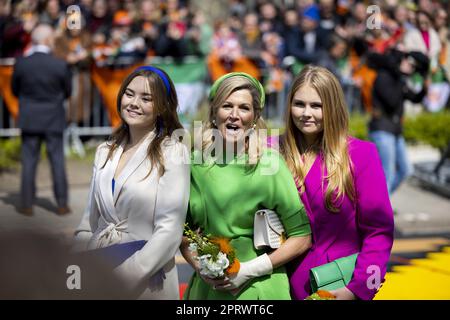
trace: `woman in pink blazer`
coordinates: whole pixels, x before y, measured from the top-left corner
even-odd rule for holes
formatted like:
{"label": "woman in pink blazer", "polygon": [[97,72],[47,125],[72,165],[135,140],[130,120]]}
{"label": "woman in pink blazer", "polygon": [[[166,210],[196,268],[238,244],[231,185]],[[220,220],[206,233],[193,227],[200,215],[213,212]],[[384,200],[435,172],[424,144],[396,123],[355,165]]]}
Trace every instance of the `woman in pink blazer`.
{"label": "woman in pink blazer", "polygon": [[292,298],[303,299],[312,293],[309,281],[309,272],[312,268],[355,253],[359,253],[352,280],[346,287],[331,292],[338,299],[372,299],[384,279],[392,245],[394,228],[393,215],[381,162],[374,144],[348,136],[348,114],[341,86],[335,76],[325,68],[313,66],[306,66],[294,81],[288,97],[286,132],[281,140],[280,148],[292,173],[296,180],[299,194],[308,214],[312,228],[313,244],[310,250],[295,261],[290,278]]}

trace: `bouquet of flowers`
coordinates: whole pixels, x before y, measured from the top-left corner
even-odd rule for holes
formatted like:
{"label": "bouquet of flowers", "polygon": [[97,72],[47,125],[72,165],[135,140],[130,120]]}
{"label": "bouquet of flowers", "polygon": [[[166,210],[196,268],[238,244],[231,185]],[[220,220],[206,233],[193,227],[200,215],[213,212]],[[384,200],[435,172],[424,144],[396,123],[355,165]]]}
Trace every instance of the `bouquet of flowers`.
{"label": "bouquet of flowers", "polygon": [[240,263],[235,254],[234,250],[230,244],[228,239],[220,237],[214,237],[210,235],[201,235],[200,233],[193,231],[186,223],[185,226],[184,235],[188,238],[189,244],[189,250],[196,253],[196,258],[199,262],[201,275],[211,278],[219,278],[228,275],[228,276],[238,272],[240,267]]}
{"label": "bouquet of flowers", "polygon": [[336,297],[329,292],[330,291],[322,290],[318,290],[318,291],[305,298],[305,300],[334,300],[335,298]]}

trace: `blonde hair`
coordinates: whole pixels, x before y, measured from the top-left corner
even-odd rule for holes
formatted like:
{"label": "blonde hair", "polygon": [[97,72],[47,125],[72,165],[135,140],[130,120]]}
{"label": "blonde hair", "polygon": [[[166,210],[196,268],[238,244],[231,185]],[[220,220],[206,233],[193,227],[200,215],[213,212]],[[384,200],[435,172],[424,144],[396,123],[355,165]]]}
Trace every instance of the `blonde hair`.
{"label": "blonde hair", "polygon": [[207,120],[204,123],[202,129],[202,142],[201,149],[203,153],[214,146],[214,142],[212,129],[216,129],[213,121],[217,114],[218,109],[223,105],[228,97],[233,93],[240,90],[248,90],[252,97],[252,104],[254,112],[254,122],[255,124],[254,131],[251,135],[246,150],[249,156],[249,163],[256,164],[260,159],[265,142],[261,140],[258,133],[259,129],[267,129],[266,125],[262,117],[262,111],[260,91],[247,77],[236,75],[223,80],[217,89],[216,93],[210,102],[210,108]]}
{"label": "blonde hair", "polygon": [[294,95],[298,90],[307,85],[315,89],[322,102],[323,120],[323,131],[320,136],[319,146],[323,154],[327,175],[323,177],[328,183],[325,195],[326,208],[333,212],[337,212],[344,197],[346,194],[353,202],[355,195],[351,160],[348,151],[348,125],[349,117],[342,89],[336,77],[329,71],[322,67],[307,65],[296,77],[289,92],[285,117],[286,125],[286,130],[281,148],[282,153],[290,170],[296,178],[297,183],[302,186],[302,192],[304,192],[304,182],[306,175],[306,168],[301,156],[302,151],[297,142],[304,141],[304,137],[294,124],[291,113],[291,109]]}

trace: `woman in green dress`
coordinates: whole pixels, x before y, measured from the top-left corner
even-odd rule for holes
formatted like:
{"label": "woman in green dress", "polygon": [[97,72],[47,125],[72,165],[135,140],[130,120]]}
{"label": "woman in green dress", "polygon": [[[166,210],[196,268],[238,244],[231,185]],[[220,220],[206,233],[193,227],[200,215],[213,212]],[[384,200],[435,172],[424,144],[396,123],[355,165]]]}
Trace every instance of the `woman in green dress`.
{"label": "woman in green dress", "polygon": [[[309,222],[303,206],[299,199],[294,181],[283,159],[276,151],[265,148],[266,139],[259,134],[265,127],[261,114],[264,103],[264,90],[259,81],[245,73],[230,73],[217,80],[213,85],[210,95],[211,108],[201,134],[202,143],[193,153],[191,169],[191,193],[187,220],[192,228],[200,228],[202,233],[220,237],[228,238],[240,262],[240,268],[237,274],[216,279],[212,279],[200,274],[199,264],[190,250],[188,240],[185,236],[180,249],[184,257],[196,271],[192,277],[185,292],[185,299],[291,299],[288,279],[284,265],[291,260],[305,252],[311,246],[310,227]],[[262,209],[271,209],[277,213],[286,231],[287,239],[278,249],[272,251],[255,249],[253,244],[254,216],[256,211]]]}

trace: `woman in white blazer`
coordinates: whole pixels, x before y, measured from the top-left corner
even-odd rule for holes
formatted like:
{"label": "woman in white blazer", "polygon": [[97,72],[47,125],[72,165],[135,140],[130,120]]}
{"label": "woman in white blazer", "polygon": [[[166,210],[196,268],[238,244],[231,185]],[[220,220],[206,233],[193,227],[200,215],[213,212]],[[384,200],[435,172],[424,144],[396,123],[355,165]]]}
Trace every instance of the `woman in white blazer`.
{"label": "woman in white blazer", "polygon": [[118,110],[122,120],[122,126],[114,133],[109,141],[102,144],[97,148],[87,208],[80,224],[75,233],[76,248],[96,249],[139,240],[146,240],[146,244],[113,270],[125,279],[127,291],[138,297],[146,299],[179,299],[178,278],[174,257],[181,242],[188,203],[190,182],[189,151],[184,145],[172,137],[174,130],[182,129],[176,110],[178,102],[174,86],[167,74],[158,68],[147,66],[137,69],[126,78],[120,89],[117,100]]}
{"label": "woman in white blazer", "polygon": [[433,27],[432,20],[430,16],[424,11],[417,12],[417,29],[412,29],[406,33],[404,40],[405,47],[407,51],[417,51],[421,52],[426,55],[430,58],[430,66],[432,70],[437,68],[439,60],[439,56],[441,49],[441,44],[438,33],[436,31]]}

